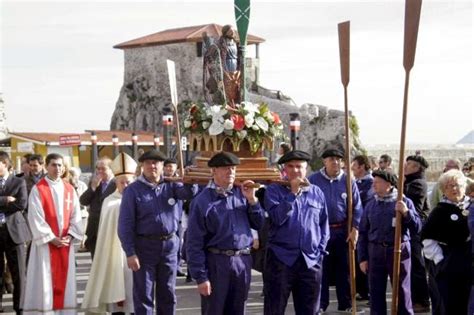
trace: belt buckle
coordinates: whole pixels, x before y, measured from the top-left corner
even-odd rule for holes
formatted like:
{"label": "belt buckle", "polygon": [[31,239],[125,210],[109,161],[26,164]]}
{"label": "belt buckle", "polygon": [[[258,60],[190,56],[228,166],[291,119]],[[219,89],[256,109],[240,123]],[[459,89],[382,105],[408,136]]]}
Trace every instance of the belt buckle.
{"label": "belt buckle", "polygon": [[162,235],[160,238],[160,240],[165,241],[171,239],[172,235],[173,234],[170,234],[166,235]]}
{"label": "belt buckle", "polygon": [[225,255],[230,256],[234,256],[236,253],[236,251],[232,250],[225,250],[224,253]]}

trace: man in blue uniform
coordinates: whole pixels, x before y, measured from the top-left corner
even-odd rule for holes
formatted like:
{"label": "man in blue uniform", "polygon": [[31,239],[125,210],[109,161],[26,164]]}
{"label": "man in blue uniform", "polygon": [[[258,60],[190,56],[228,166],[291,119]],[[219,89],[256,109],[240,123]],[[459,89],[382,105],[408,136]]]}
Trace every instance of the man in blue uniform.
{"label": "man in blue uniform", "polygon": [[156,296],[156,314],[174,314],[176,302],[175,289],[177,266],[177,254],[179,247],[179,239],[177,235],[178,222],[180,213],[177,200],[183,200],[192,198],[195,190],[193,186],[179,183],[163,181],[163,162],[166,158],[162,153],[156,150],[146,152],[139,158],[143,171],[142,175],[124,191],[119,217],[118,234],[127,258],[128,265],[133,271],[133,297],[136,314],[153,314],[154,299]]}
{"label": "man in blue uniform", "polygon": [[239,158],[229,152],[216,153],[209,161],[208,166],[212,169],[213,179],[207,187],[192,201],[189,220],[187,240],[187,255],[189,268],[192,277],[197,281],[198,290],[202,297],[202,313],[219,315],[230,314],[236,315],[245,313],[245,304],[250,286],[252,259],[250,255],[250,250],[253,241],[251,229],[260,229],[264,221],[264,213],[255,194],[255,189],[247,186],[254,183],[249,180],[243,182],[240,187],[235,187],[234,183],[236,172],[236,165],[240,164]]}
{"label": "man in blue uniform", "polygon": [[358,227],[362,212],[362,206],[358,190],[355,181],[352,180],[353,216],[351,233],[348,236],[347,220],[348,216],[347,201],[346,176],[341,167],[343,162],[344,153],[338,149],[327,149],[322,155],[324,166],[320,171],[310,176],[309,181],[320,188],[323,192],[327,203],[330,233],[330,238],[327,247],[329,255],[324,258],[321,299],[321,309],[326,310],[329,305],[329,280],[331,274],[335,273],[336,288],[336,292],[338,303],[338,310],[349,310],[351,307],[350,284],[348,258],[348,242],[352,242],[355,246],[358,235]]}
{"label": "man in blue uniform", "polygon": [[397,202],[396,178],[392,173],[381,170],[373,171],[374,181],[373,185],[375,196],[365,207],[360,226],[360,238],[358,246],[358,256],[362,272],[368,273],[370,294],[370,314],[377,315],[383,315],[387,314],[386,294],[387,280],[388,275],[392,278],[395,229],[394,222],[396,211],[402,213],[402,228],[399,297],[398,314],[405,315],[413,314],[410,284],[410,271],[411,267],[410,252],[410,234],[419,232],[421,228],[421,222],[413,204],[410,199],[404,197],[402,202]]}
{"label": "man in blue uniform", "polygon": [[329,238],[329,229],[326,202],[323,193],[317,186],[309,184],[306,178],[307,164],[311,157],[308,153],[297,150],[284,155],[279,159],[278,164],[283,164],[289,185],[273,184],[269,185],[265,193],[265,207],[270,219],[270,226],[264,282],[265,297],[264,302],[264,315],[284,315],[289,295],[293,294],[295,314],[315,314],[319,312],[319,306],[323,258],[327,242]]}
{"label": "man in blue uniform", "polygon": [[[363,155],[356,155],[352,160],[351,167],[356,183],[359,192],[362,205],[365,209],[365,205],[374,197],[373,187],[372,189],[373,181],[373,177],[371,173],[371,168],[370,163],[367,156]],[[357,300],[369,300],[369,295],[368,280],[366,274],[361,272],[360,268],[356,268],[356,284]]]}

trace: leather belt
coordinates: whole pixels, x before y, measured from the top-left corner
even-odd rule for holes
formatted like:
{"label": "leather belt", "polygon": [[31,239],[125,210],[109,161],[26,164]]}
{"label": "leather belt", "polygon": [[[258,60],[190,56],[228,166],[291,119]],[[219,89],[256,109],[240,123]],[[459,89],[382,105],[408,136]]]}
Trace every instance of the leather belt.
{"label": "leather belt", "polygon": [[[392,242],[382,241],[384,242],[371,242],[371,243],[382,246],[383,247],[393,247],[394,245],[394,243]],[[400,245],[401,244],[402,244],[408,241],[401,241]]]}
{"label": "leather belt", "polygon": [[211,248],[206,249],[211,253],[216,254],[220,254],[228,256],[232,256],[249,255],[251,252],[252,251],[248,248],[246,248],[238,250],[223,250],[211,247]]}
{"label": "leather belt", "polygon": [[343,227],[347,225],[347,221],[345,221],[341,222],[332,224],[329,224],[329,227],[332,228],[339,228]]}
{"label": "leather belt", "polygon": [[139,234],[138,237],[150,240],[158,240],[165,241],[171,239],[175,234],[176,233],[172,233],[165,235],[153,234],[149,234],[143,235]]}
{"label": "leather belt", "polygon": [[377,245],[379,245],[383,247],[393,247],[394,245],[394,243],[392,242],[388,242],[385,241],[381,242],[376,242]]}

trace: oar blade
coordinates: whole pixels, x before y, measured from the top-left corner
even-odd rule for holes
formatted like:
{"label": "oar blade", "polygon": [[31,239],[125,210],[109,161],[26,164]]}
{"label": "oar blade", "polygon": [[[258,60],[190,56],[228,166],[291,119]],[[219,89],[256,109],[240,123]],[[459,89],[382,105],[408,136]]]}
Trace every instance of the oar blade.
{"label": "oar blade", "polygon": [[170,87],[171,101],[174,107],[176,108],[178,103],[178,99],[177,88],[176,79],[175,62],[171,60],[167,59],[167,64],[169,83]]}
{"label": "oar blade", "polygon": [[403,65],[406,71],[410,71],[414,64],[415,54],[416,50],[417,38],[419,25],[422,0],[406,0],[405,5],[405,18],[404,41],[404,50]]}
{"label": "oar blade", "polygon": [[247,34],[249,25],[250,17],[250,0],[234,0],[235,15],[236,23],[239,35],[240,46],[245,46],[247,42]]}
{"label": "oar blade", "polygon": [[340,59],[341,73],[341,80],[344,87],[347,87],[350,79],[350,21],[346,21],[338,24],[339,44]]}

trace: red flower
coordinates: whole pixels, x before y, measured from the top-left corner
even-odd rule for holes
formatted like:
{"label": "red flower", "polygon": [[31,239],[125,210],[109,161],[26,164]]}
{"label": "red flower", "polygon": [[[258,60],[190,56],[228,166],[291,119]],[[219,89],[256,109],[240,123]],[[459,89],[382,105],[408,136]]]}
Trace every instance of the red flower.
{"label": "red flower", "polygon": [[198,126],[197,122],[195,121],[193,121],[191,125],[191,129],[196,129]]}
{"label": "red flower", "polygon": [[242,130],[243,129],[245,125],[245,121],[243,116],[235,114],[232,114],[230,117],[230,118],[234,124],[234,129],[238,131]]}
{"label": "red flower", "polygon": [[191,110],[189,110],[191,114],[194,114],[198,109],[198,107],[194,104],[193,104],[190,109]]}
{"label": "red flower", "polygon": [[280,118],[278,114],[274,112],[272,112],[272,113],[274,120],[274,124],[277,125],[281,123],[281,122]]}

